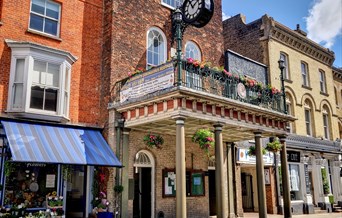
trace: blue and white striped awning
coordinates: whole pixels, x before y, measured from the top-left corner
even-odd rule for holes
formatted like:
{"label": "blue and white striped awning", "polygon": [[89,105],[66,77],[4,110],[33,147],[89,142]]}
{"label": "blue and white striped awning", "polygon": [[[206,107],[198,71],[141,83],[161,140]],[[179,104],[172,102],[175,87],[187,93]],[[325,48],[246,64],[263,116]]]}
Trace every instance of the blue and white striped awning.
{"label": "blue and white striped awning", "polygon": [[10,121],[1,121],[2,124],[5,130],[12,156],[12,160],[18,162],[29,162],[52,163],[70,164],[91,165],[110,166],[121,167],[122,165],[105,140],[99,130],[80,128],[74,128],[67,126],[53,126],[51,125],[26,123]]}

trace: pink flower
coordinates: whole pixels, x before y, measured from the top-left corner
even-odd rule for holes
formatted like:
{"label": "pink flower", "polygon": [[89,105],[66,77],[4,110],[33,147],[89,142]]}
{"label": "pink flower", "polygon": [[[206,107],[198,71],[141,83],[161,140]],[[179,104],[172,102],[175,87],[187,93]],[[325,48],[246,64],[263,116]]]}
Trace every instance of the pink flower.
{"label": "pink flower", "polygon": [[194,59],[190,58],[187,58],[187,62],[189,63],[193,63]]}

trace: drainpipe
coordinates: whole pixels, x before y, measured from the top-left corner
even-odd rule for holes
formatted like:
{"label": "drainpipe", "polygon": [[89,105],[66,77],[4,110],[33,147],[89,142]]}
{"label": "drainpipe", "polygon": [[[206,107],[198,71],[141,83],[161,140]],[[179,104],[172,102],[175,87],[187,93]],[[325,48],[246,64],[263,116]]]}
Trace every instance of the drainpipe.
{"label": "drainpipe", "polygon": [[[123,130],[125,120],[121,118],[120,118],[115,122],[116,134],[116,155],[120,162],[122,162],[121,149],[121,148],[122,142],[121,144],[122,138],[122,128]],[[115,183],[116,185],[120,185],[121,183],[121,169],[117,168],[116,171],[116,179]]]}

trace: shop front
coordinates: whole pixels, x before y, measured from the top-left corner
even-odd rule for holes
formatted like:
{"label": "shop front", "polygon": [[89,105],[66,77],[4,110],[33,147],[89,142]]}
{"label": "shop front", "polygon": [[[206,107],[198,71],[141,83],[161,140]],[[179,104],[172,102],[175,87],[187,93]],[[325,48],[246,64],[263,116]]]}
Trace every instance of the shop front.
{"label": "shop front", "polygon": [[55,216],[75,217],[80,218],[88,217],[89,212],[93,211],[93,207],[92,201],[94,198],[92,190],[95,179],[99,179],[95,175],[101,170],[106,167],[121,167],[121,164],[101,134],[99,129],[65,125],[61,125],[33,122],[25,122],[17,120],[2,119],[1,138],[2,145],[1,148],[1,182],[2,186],[1,197],[2,213],[12,213],[16,214],[21,213],[36,215],[40,213],[53,212]]}

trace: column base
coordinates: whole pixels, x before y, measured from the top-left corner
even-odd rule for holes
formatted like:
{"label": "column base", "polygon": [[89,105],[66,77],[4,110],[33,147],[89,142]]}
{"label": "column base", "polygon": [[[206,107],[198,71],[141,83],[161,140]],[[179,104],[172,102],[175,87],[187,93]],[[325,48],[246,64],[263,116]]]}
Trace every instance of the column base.
{"label": "column base", "polygon": [[342,201],[338,201],[337,205],[338,203],[338,206],[342,207]]}
{"label": "column base", "polygon": [[332,205],[330,203],[326,202],[318,202],[318,206],[322,209],[320,210],[325,210],[329,213],[333,212],[332,211]]}
{"label": "column base", "polygon": [[[304,203],[295,203],[291,202],[291,214],[294,215],[299,215],[304,214]],[[278,214],[284,215],[283,205],[279,205],[278,208]]]}
{"label": "column base", "polygon": [[312,204],[304,203],[303,207],[304,213],[305,214],[314,214],[315,213],[314,210],[314,205]]}

